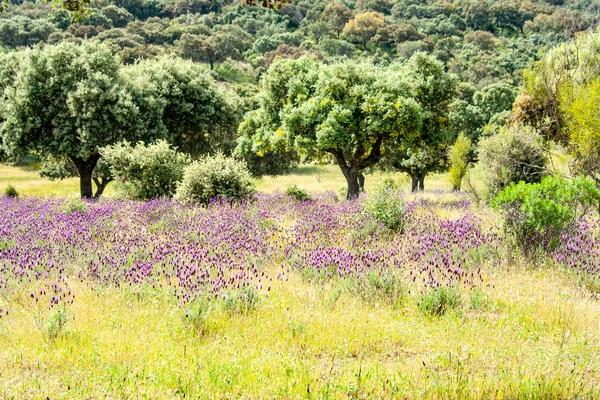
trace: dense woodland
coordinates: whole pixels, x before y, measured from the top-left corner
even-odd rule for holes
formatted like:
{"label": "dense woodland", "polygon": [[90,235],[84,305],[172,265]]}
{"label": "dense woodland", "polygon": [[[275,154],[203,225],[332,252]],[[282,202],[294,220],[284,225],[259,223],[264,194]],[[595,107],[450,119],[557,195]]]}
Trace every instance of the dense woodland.
{"label": "dense woodland", "polygon": [[[102,168],[100,148],[122,141],[152,143],[161,138],[194,157],[221,150],[244,158],[254,176],[284,173],[301,161],[337,162],[348,182],[349,197],[355,196],[364,186],[364,176],[375,169],[401,170],[412,176],[414,190],[423,189],[426,174],[449,168],[448,151],[462,132],[469,143],[462,162],[476,161],[479,137],[492,134],[516,118],[510,113],[518,93],[534,64],[551,49],[571,41],[579,32],[593,30],[598,18],[598,4],[587,1],[496,1],[423,2],[407,0],[344,0],[297,1],[278,5],[216,0],[178,0],[172,3],[155,0],[121,0],[114,2],[96,1],[88,4],[15,2],[7,5],[0,15],[0,45],[3,52],[0,85],[3,93],[0,134],[3,138],[2,156],[12,161],[27,154],[40,156],[46,164],[43,174],[52,178],[79,175],[82,179],[82,196],[92,197],[92,178],[96,183],[98,197],[112,177],[108,168]],[[543,118],[548,116],[548,102],[540,98],[541,103],[522,106],[518,119],[548,134]],[[458,172],[457,189],[465,172]],[[560,141],[560,135],[546,138]]]}

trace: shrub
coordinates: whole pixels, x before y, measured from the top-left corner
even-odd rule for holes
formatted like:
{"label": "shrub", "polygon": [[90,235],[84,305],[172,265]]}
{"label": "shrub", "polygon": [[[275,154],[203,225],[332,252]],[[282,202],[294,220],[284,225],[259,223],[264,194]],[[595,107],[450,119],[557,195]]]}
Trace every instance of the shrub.
{"label": "shrub", "polygon": [[393,306],[400,306],[405,296],[405,289],[399,276],[389,271],[382,271],[378,272],[372,271],[363,276],[354,278],[349,281],[347,286],[350,293],[361,298],[365,302],[376,302],[380,301]]}
{"label": "shrub", "polygon": [[192,327],[195,333],[203,335],[207,333],[208,329],[207,323],[211,310],[211,304],[208,300],[204,299],[200,299],[191,304],[185,315],[188,322]]}
{"label": "shrub", "polygon": [[246,287],[246,288],[231,292],[224,299],[223,304],[227,312],[234,314],[247,314],[256,309],[260,301],[260,297],[257,291],[251,287]]}
{"label": "shrub", "polygon": [[258,151],[252,147],[254,142],[243,136],[238,139],[238,144],[234,154],[245,161],[248,169],[255,177],[283,175],[288,173],[299,165],[300,158],[295,149],[289,149],[284,146],[279,146],[267,151]]}
{"label": "shrub", "polygon": [[86,203],[79,198],[71,198],[65,200],[62,204],[60,208],[60,212],[67,214],[73,214],[77,212],[82,213],[86,211],[88,207]]}
{"label": "shrub", "polygon": [[592,209],[596,208],[600,203],[600,192],[591,178],[577,178],[569,180],[556,176],[550,176],[543,179],[540,183],[534,184],[521,183],[511,185],[498,194],[492,202],[492,207],[500,211],[504,219],[504,228],[507,233],[513,236],[520,247],[531,254],[541,247],[545,249],[552,249],[556,247],[562,234],[570,230]]}
{"label": "shrub", "polygon": [[450,310],[460,307],[461,303],[460,293],[455,288],[442,286],[440,288],[427,290],[418,306],[421,312],[433,316],[441,316]]}
{"label": "shrub", "polygon": [[228,157],[219,153],[214,156],[207,156],[198,161],[194,162],[185,169],[183,179],[177,190],[176,198],[183,203],[190,204],[208,204],[212,198],[225,198],[235,201],[246,199],[253,195],[255,191],[251,176],[244,162]]}
{"label": "shrub", "polygon": [[404,202],[400,191],[395,181],[389,178],[380,182],[375,189],[373,193],[365,202],[364,209],[365,213],[375,220],[385,225],[388,229],[396,231],[402,231],[404,224]]}
{"label": "shrub", "polygon": [[5,190],[5,195],[8,197],[13,198],[17,198],[19,197],[19,193],[18,192],[12,185],[8,185]]}
{"label": "shrub", "polygon": [[521,181],[528,183],[539,183],[547,173],[546,165],[548,160],[545,152],[542,137],[532,128],[518,124],[514,124],[509,127],[502,129],[498,133],[480,140],[478,151],[479,160],[485,172],[487,184],[491,195],[494,196],[511,183],[517,183]]}
{"label": "shrub", "polygon": [[298,201],[308,201],[312,200],[312,198],[306,191],[306,190],[300,188],[296,185],[289,185],[286,189],[286,195],[293,198]]}
{"label": "shrub", "polygon": [[449,148],[448,155],[450,181],[451,181],[454,190],[460,190],[463,178],[464,178],[468,170],[472,141],[462,132],[458,137],[454,145]]}
{"label": "shrub", "polygon": [[163,197],[172,197],[176,190],[178,183],[182,180],[184,168],[190,163],[189,157],[173,148],[165,140],[161,140],[149,146],[139,142],[134,148],[128,141],[103,148],[100,152],[107,162],[113,175],[123,183],[122,187],[126,197],[136,199],[147,199]]}

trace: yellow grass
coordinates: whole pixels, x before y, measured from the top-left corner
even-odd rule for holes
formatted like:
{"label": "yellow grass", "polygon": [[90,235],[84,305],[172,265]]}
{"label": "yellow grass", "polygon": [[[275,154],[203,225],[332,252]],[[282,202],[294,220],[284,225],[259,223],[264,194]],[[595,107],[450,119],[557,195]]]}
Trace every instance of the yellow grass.
{"label": "yellow grass", "polygon": [[[325,284],[308,283],[292,272],[287,274],[288,280],[276,281],[269,297],[262,300],[257,309],[247,314],[233,314],[219,308],[211,312],[203,330],[195,332],[183,309],[163,291],[148,289],[138,293],[128,288],[98,288],[75,280],[69,283],[77,295],[65,331],[55,340],[49,340],[35,324],[36,307],[29,301],[27,288],[9,303],[0,290],[0,307],[9,305],[10,317],[0,318],[0,399],[57,399],[286,398],[369,398],[533,399],[600,398],[600,303],[568,279],[562,271],[548,266],[511,265],[484,271],[487,286],[476,293],[463,293],[461,310],[439,317],[427,317],[418,310],[416,294],[410,294],[400,307],[361,301],[344,292],[340,295],[336,282]],[[337,190],[345,183],[337,167],[303,167],[293,174],[257,181],[260,192],[282,191],[290,183],[314,192]],[[33,169],[0,166],[0,185],[12,184],[25,195],[68,196],[77,193],[77,181],[51,182],[39,179]],[[426,179],[426,189],[451,189],[444,174]],[[451,203],[454,195],[425,193],[428,198]],[[367,176],[368,187],[386,175]],[[395,177],[407,188],[410,182],[399,173]],[[477,211],[492,222],[494,213]]]}
{"label": "yellow grass", "polygon": [[159,293],[136,297],[126,290],[91,290],[87,285],[73,283],[77,296],[66,333],[55,341],[45,340],[33,322],[33,313],[29,307],[14,307],[14,316],[0,321],[0,398],[184,398],[280,398],[526,398],[567,398],[577,394],[598,396],[596,389],[600,384],[600,305],[567,282],[562,274],[551,271],[517,271],[489,276],[485,304],[479,309],[469,309],[469,297],[465,294],[463,311],[438,318],[425,317],[417,309],[415,299],[411,297],[400,309],[376,304],[366,304],[344,294],[336,302],[333,288],[310,285],[292,275],[289,281],[276,284],[269,299],[264,300],[257,310],[247,315],[233,315],[220,311],[211,314],[205,333],[195,333],[184,317],[184,311]]}

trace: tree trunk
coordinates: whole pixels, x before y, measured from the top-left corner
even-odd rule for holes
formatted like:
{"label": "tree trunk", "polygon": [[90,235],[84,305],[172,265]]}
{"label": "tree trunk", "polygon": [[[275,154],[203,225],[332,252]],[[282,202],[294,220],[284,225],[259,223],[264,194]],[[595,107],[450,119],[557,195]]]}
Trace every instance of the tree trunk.
{"label": "tree trunk", "polygon": [[104,190],[108,184],[113,180],[111,179],[106,179],[92,178],[97,187],[96,192],[93,196],[95,199],[99,199],[102,195]]}
{"label": "tree trunk", "polygon": [[360,188],[358,178],[358,174],[352,174],[349,170],[349,173],[345,175],[347,182],[348,187],[347,200],[353,200],[359,197]]}
{"label": "tree trunk", "polygon": [[213,71],[214,69],[214,63],[212,60],[209,62],[210,66],[210,70]]}
{"label": "tree trunk", "polygon": [[365,179],[364,175],[361,172],[358,176],[358,180],[359,190],[360,192],[364,192],[365,191],[364,187]]}
{"label": "tree trunk", "polygon": [[418,190],[419,186],[419,177],[415,175],[411,175],[412,184],[411,187],[411,192],[415,192]]}
{"label": "tree trunk", "polygon": [[412,183],[411,190],[412,192],[423,191],[424,189],[424,183],[425,175],[420,175],[416,174],[414,175],[410,175],[411,177]]}
{"label": "tree trunk", "polygon": [[76,157],[71,157],[71,159],[75,165],[78,171],[80,179],[80,190],[81,198],[93,198],[92,175],[94,169],[100,157],[99,155],[93,155],[86,160]]}

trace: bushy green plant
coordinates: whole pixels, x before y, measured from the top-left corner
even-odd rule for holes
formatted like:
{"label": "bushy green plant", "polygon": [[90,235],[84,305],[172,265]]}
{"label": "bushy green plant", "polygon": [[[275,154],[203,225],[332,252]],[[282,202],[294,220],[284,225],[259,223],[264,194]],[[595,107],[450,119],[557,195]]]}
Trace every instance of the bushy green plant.
{"label": "bushy green plant", "polygon": [[306,191],[306,190],[300,188],[296,185],[295,184],[293,185],[289,185],[286,189],[286,195],[298,201],[308,201],[312,200],[312,198]]}
{"label": "bushy green plant", "polygon": [[70,309],[63,305],[57,308],[48,316],[43,312],[40,311],[34,318],[36,325],[46,339],[52,341],[58,338],[64,331],[66,326],[70,320]]}
{"label": "bushy green plant", "polygon": [[237,201],[248,198],[255,193],[254,185],[250,174],[244,162],[233,158],[224,156],[221,152],[213,156],[206,156],[190,165],[185,169],[183,179],[176,192],[176,198],[183,203],[190,204],[208,204],[212,198],[226,198],[232,201]]}
{"label": "bushy green plant", "polygon": [[189,156],[179,152],[164,140],[160,140],[154,144],[147,145],[140,143],[134,146],[127,142],[120,143],[101,149],[101,153],[108,164],[112,174],[120,180],[123,184],[122,188],[126,197],[143,200],[164,197],[172,197],[176,190],[178,183],[182,180],[184,168],[190,163]]}
{"label": "bushy green plant", "polygon": [[253,287],[247,287],[243,289],[229,293],[224,299],[223,304],[227,312],[234,314],[246,314],[256,309],[260,301],[259,293]]}
{"label": "bushy green plant", "polygon": [[88,207],[86,203],[79,198],[68,198],[70,199],[65,199],[60,208],[61,212],[68,214],[72,214],[77,212],[82,213],[86,211]]}
{"label": "bushy green plant", "polygon": [[458,137],[454,145],[450,147],[448,152],[449,172],[450,179],[454,190],[460,190],[463,178],[464,178],[468,170],[470,153],[471,153],[471,140],[462,132]]}
{"label": "bushy green plant", "polygon": [[493,199],[491,205],[503,214],[505,231],[514,237],[517,244],[522,248],[530,252],[534,251],[541,247],[548,249],[556,248],[562,234],[573,228],[575,224],[591,210],[596,209],[600,203],[600,192],[592,179],[581,177],[570,180],[557,176],[548,176],[539,183],[535,184],[529,184],[522,182],[508,186]]}
{"label": "bushy green plant", "polygon": [[379,182],[374,191],[365,202],[364,207],[364,212],[375,220],[383,224],[389,229],[395,231],[402,231],[404,224],[404,203],[401,192],[396,182],[393,179],[389,178]]}
{"label": "bushy green plant", "polygon": [[478,148],[478,155],[479,161],[485,172],[485,178],[491,195],[494,196],[511,183],[517,183],[521,181],[528,183],[536,183],[541,181],[548,173],[546,166],[548,161],[544,147],[543,138],[532,128],[518,124],[514,124],[509,127],[501,129],[499,133],[481,139]]}
{"label": "bushy green plant", "polygon": [[352,279],[348,282],[347,287],[350,293],[360,298],[364,301],[371,302],[382,302],[394,306],[400,306],[406,293],[405,288],[400,277],[393,273],[388,271],[378,272],[372,271],[363,276]]}
{"label": "bushy green plant", "polygon": [[15,187],[11,185],[8,185],[5,190],[5,195],[8,197],[14,198],[18,198],[19,196],[19,194]]}
{"label": "bushy green plant", "polygon": [[461,297],[459,292],[453,287],[448,287],[442,286],[437,289],[429,289],[424,295],[419,304],[419,308],[423,314],[434,316],[441,316],[447,313],[449,310],[458,308],[461,304]]}
{"label": "bushy green plant", "polygon": [[200,299],[192,303],[187,311],[185,315],[186,321],[190,323],[193,328],[195,332],[202,335],[206,333],[208,329],[207,324],[208,317],[210,313],[211,309],[211,304],[208,300],[204,299]]}

